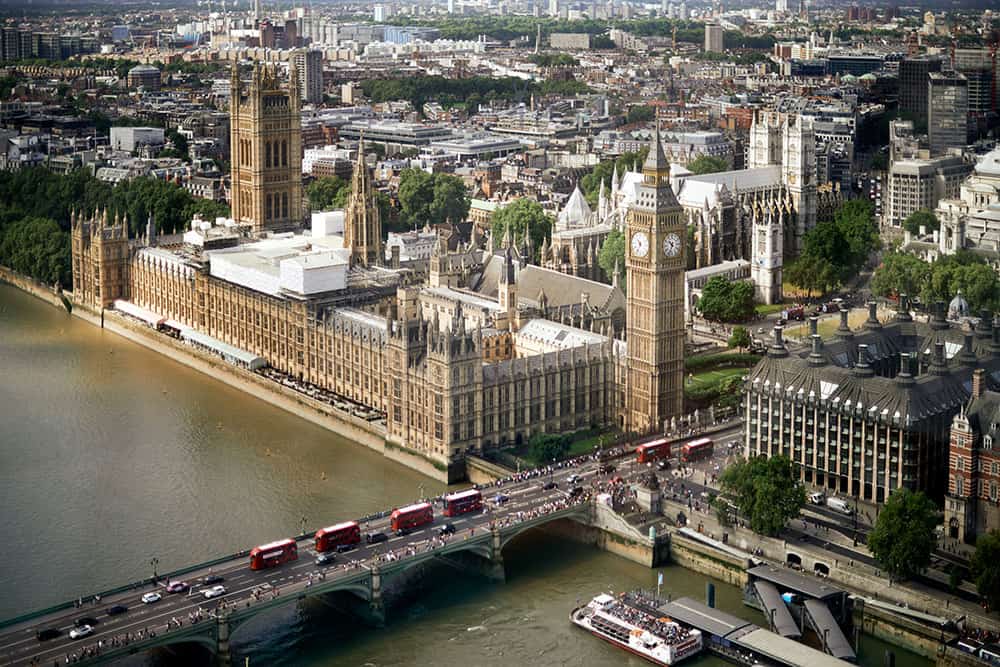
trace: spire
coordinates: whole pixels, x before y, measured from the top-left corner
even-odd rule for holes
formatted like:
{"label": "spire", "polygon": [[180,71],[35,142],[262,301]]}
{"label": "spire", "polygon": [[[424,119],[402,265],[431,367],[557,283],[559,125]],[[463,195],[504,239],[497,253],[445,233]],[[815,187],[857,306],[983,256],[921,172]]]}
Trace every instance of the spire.
{"label": "spire", "polygon": [[[615,161],[614,166],[612,177],[611,188],[611,196],[613,200],[615,200],[619,191],[620,186],[617,165],[617,161]],[[615,201],[616,206],[618,201]]]}
{"label": "spire", "polygon": [[648,176],[669,176],[669,163],[665,155],[661,139],[659,121],[657,121],[652,144],[643,167],[643,173]]}
{"label": "spire", "polygon": [[616,257],[614,265],[613,273],[611,277],[612,281],[612,286],[616,288],[620,286],[619,283],[619,262]]}

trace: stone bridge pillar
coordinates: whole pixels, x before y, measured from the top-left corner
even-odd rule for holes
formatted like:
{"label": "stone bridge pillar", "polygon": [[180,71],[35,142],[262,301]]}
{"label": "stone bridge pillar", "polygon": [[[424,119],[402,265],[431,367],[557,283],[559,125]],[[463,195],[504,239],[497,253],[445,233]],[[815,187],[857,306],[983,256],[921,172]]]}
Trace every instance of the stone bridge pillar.
{"label": "stone bridge pillar", "polygon": [[490,579],[501,582],[505,582],[505,570],[502,552],[502,537],[499,527],[495,526],[491,530],[490,553],[490,563],[488,575]]}
{"label": "stone bridge pillar", "polygon": [[217,639],[216,660],[218,667],[231,667],[232,663],[229,640],[230,636],[230,626],[228,616],[228,612],[220,611],[217,618]]}
{"label": "stone bridge pillar", "polygon": [[371,568],[369,609],[371,616],[375,624],[380,627],[385,624],[385,614],[382,593],[381,571],[377,564]]}

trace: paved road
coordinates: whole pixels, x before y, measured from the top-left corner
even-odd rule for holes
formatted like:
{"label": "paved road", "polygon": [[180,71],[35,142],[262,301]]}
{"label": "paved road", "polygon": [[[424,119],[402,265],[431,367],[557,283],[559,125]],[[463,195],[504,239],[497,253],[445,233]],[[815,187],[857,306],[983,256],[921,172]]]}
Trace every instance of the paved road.
{"label": "paved road", "polygon": [[[120,645],[128,635],[146,637],[189,627],[192,614],[201,614],[202,621],[223,602],[234,607],[244,606],[256,593],[266,598],[280,593],[282,587],[302,585],[322,571],[328,579],[346,575],[355,575],[360,567],[368,567],[376,561],[372,558],[393,551],[403,556],[407,547],[424,551],[432,546],[427,543],[439,538],[440,527],[451,522],[457,530],[448,542],[462,539],[475,532],[487,532],[491,522],[518,521],[519,513],[533,512],[556,503],[566,503],[569,495],[567,477],[575,473],[592,482],[596,475],[596,462],[588,461],[581,465],[554,470],[551,474],[534,471],[522,474],[526,479],[482,490],[490,509],[452,519],[440,515],[441,507],[435,504],[435,522],[404,536],[393,536],[387,517],[362,525],[362,532],[384,532],[391,537],[386,543],[368,545],[363,542],[356,550],[338,556],[331,566],[317,566],[314,562],[316,554],[312,538],[298,541],[299,560],[273,569],[251,571],[246,558],[236,558],[223,564],[189,573],[182,578],[193,585],[187,594],[167,594],[163,580],[156,586],[150,584],[101,599],[99,603],[84,603],[82,608],[69,608],[0,630],[0,663],[21,665],[65,663],[67,657],[95,649],[99,643]],[[68,636],[76,620],[85,617],[97,618],[94,635],[75,641]],[[198,583],[210,574],[224,577],[225,595],[209,601],[202,592],[211,587]],[[59,637],[41,643],[36,637],[36,630],[53,627],[60,631]],[[155,590],[163,595],[162,601],[143,605],[141,595]],[[110,617],[107,612],[112,605],[126,605],[128,612]],[[492,499],[501,492],[510,498],[504,504],[495,504]],[[558,484],[557,488],[545,490],[542,485],[551,480]],[[167,627],[177,620],[180,626]],[[330,525],[338,520],[331,517]]]}

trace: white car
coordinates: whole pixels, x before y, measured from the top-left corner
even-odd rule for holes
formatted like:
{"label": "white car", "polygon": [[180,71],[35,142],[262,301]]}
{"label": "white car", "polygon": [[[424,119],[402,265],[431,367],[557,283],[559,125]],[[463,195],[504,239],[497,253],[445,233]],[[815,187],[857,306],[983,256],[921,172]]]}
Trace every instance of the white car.
{"label": "white car", "polygon": [[157,602],[161,600],[162,598],[161,594],[157,592],[151,592],[144,594],[141,598],[142,603],[147,604],[152,604]]}
{"label": "white car", "polygon": [[92,634],[94,631],[93,627],[89,625],[84,625],[77,628],[72,629],[69,634],[70,638],[74,640],[83,638]]}
{"label": "white car", "polygon": [[224,595],[226,591],[225,587],[221,585],[217,585],[203,591],[203,594],[206,599],[210,599]]}

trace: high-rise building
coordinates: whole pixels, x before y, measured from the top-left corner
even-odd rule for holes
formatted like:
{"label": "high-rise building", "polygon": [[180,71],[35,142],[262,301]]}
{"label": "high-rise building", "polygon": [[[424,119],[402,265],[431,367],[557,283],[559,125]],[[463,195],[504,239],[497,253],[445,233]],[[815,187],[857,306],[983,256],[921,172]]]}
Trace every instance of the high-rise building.
{"label": "high-rise building", "polygon": [[997,109],[997,105],[994,88],[996,79],[996,55],[987,48],[955,48],[953,61],[954,69],[966,77],[968,84],[968,109],[971,114],[984,114]]}
{"label": "high-rise building", "polygon": [[927,120],[928,90],[930,72],[940,72],[943,63],[939,58],[925,57],[903,59],[899,65],[899,111],[916,122],[917,127],[925,127]]}
{"label": "high-rise building", "polygon": [[657,126],[653,144],[642,169],[643,181],[637,185],[636,198],[626,213],[626,263],[628,291],[626,312],[628,368],[627,373],[625,430],[641,433],[660,431],[668,418],[681,414],[683,406],[684,320],[684,272],[686,264],[686,226],[682,216],[683,211],[670,184],[669,167]]}
{"label": "high-rise building", "polygon": [[303,222],[301,167],[301,126],[298,75],[296,67],[290,68],[290,80],[287,88],[280,86],[274,66],[254,64],[252,80],[247,84],[240,80],[238,63],[233,65],[230,100],[232,216],[238,222],[249,224],[255,235],[267,230],[296,228]]}
{"label": "high-rise building", "polygon": [[969,98],[968,83],[964,75],[956,72],[932,72],[929,76],[928,121],[928,131],[931,154],[942,154],[949,148],[966,146],[967,139]]}
{"label": "high-rise building", "polygon": [[323,101],[323,63],[322,52],[314,49],[309,50],[300,50],[296,52],[293,61],[298,76],[300,99],[306,103],[317,104]]}
{"label": "high-rise building", "polygon": [[788,0],[775,0],[775,11],[783,13],[788,11]]}
{"label": "high-rise building", "polygon": [[800,253],[806,232],[815,227],[817,219],[816,142],[812,121],[799,117],[789,117],[782,127],[782,180],[785,184],[792,201],[793,207],[798,213],[795,219],[794,236],[792,243],[796,252]]}
{"label": "high-rise building", "polygon": [[706,22],[705,27],[705,39],[704,48],[705,52],[723,52],[723,30],[721,25],[713,21],[714,22]]}
{"label": "high-rise building", "polygon": [[382,262],[382,231],[380,214],[367,165],[364,156],[364,144],[363,139],[359,142],[357,159],[352,176],[352,186],[351,195],[345,207],[344,236],[344,247],[350,250],[350,266],[374,266]]}

